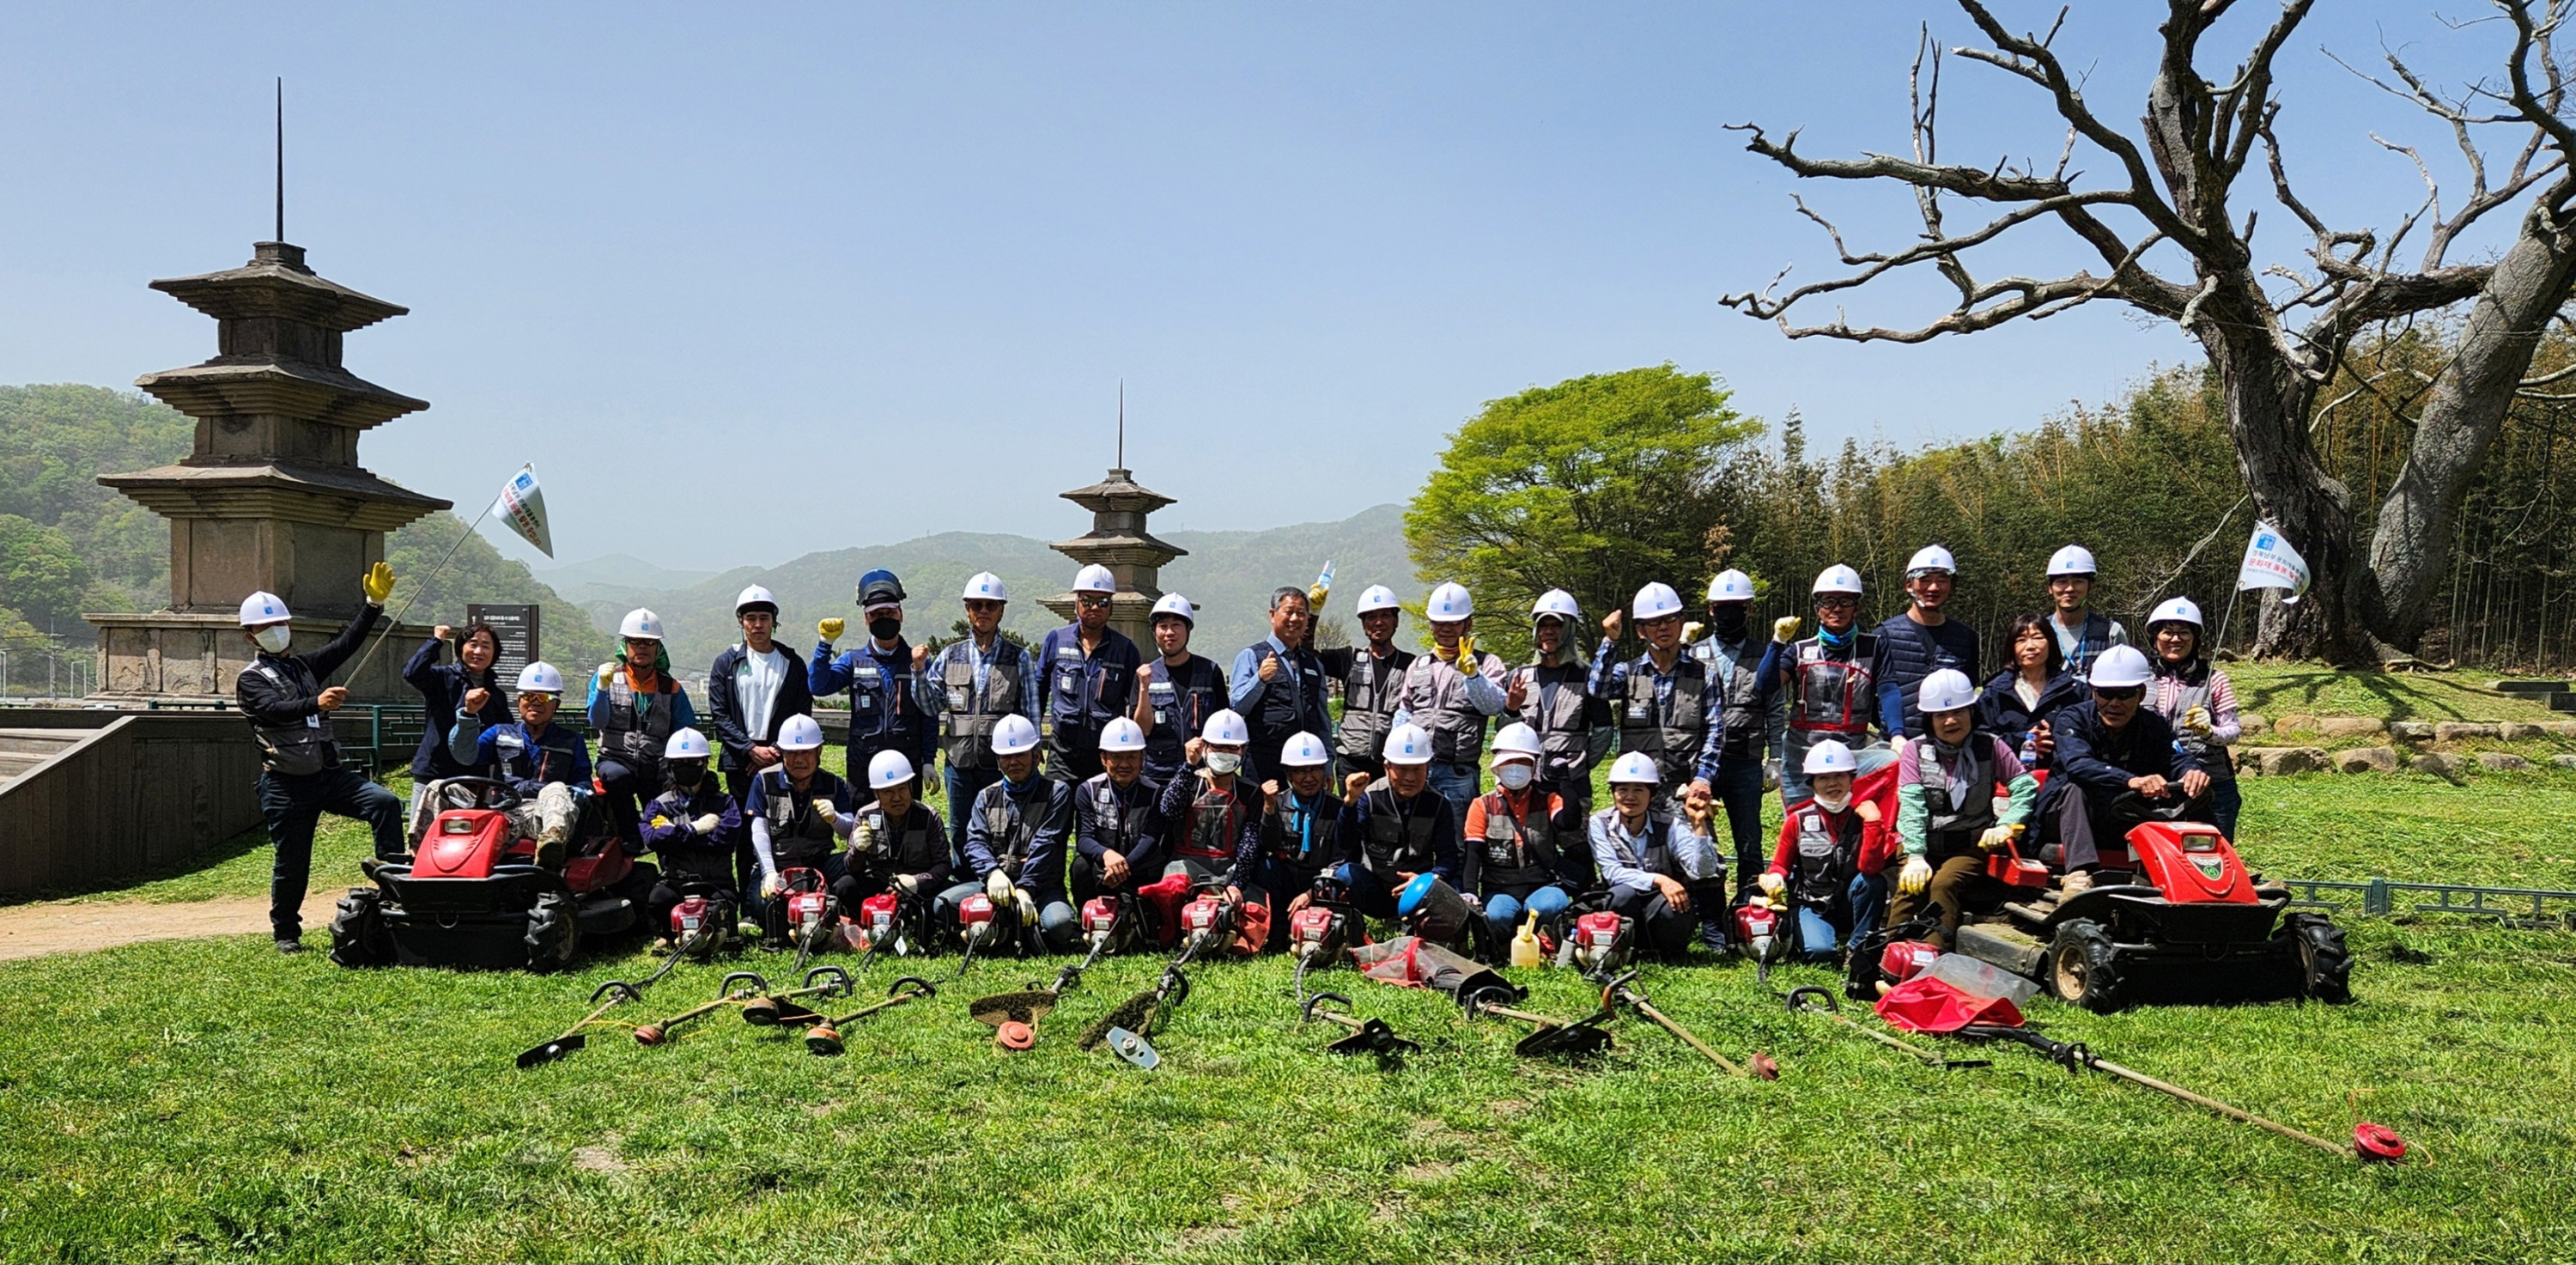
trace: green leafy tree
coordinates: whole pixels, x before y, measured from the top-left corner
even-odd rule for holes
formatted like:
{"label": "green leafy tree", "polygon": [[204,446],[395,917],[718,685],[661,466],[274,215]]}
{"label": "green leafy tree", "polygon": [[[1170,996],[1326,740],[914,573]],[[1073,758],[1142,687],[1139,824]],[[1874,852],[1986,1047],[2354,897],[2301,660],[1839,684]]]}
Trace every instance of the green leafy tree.
{"label": "green leafy tree", "polygon": [[14,514],[0,513],[0,592],[30,623],[80,626],[81,597],[91,582],[91,570],[65,533]]}
{"label": "green leafy tree", "polygon": [[1761,424],[1728,408],[1728,395],[1709,374],[1688,374],[1667,364],[1577,378],[1489,403],[1460,429],[1404,517],[1408,551],[1425,580],[1466,584],[1487,617],[1478,622],[1479,642],[1511,658],[1528,653],[1529,629],[1521,613],[1549,588],[1564,588],[1593,614],[1622,606],[1648,581],[1673,583],[1693,605],[1725,540],[1720,509],[1740,450],[1761,433]]}

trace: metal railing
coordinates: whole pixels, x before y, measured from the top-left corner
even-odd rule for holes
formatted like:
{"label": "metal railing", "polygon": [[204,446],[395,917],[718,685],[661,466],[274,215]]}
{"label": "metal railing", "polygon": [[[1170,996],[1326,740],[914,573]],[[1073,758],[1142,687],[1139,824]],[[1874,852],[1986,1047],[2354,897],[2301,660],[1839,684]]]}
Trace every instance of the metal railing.
{"label": "metal railing", "polygon": [[[2451,914],[2493,918],[2502,926],[2526,929],[2576,929],[2576,891],[2407,882],[2375,877],[2359,882],[2295,879],[2282,880],[2292,893],[2291,906],[2334,912],[2356,912],[2363,916]],[[2358,903],[2332,898],[2329,893],[2358,895]],[[2430,901],[2411,901],[2413,894],[2430,894]]]}

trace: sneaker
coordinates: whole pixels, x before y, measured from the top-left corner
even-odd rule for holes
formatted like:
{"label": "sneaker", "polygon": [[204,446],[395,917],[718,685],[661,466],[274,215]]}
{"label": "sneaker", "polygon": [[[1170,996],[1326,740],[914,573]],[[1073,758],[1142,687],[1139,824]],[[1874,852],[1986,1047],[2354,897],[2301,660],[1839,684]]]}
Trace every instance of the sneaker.
{"label": "sneaker", "polygon": [[276,951],[282,955],[291,955],[303,952],[304,948],[299,933],[293,936],[281,935],[276,937],[274,943]]}
{"label": "sneaker", "polygon": [[2058,891],[2061,899],[2070,898],[2093,887],[2093,874],[2089,871],[2077,870],[2070,871],[2061,878]]}

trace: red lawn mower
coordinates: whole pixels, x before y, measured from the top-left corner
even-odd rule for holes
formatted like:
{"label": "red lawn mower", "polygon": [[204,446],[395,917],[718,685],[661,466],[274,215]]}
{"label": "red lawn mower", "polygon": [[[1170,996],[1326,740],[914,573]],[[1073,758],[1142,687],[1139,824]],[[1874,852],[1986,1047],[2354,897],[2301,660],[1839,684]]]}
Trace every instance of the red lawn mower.
{"label": "red lawn mower", "polygon": [[456,778],[441,789],[449,804],[434,818],[409,864],[389,863],[375,868],[375,888],[352,888],[340,902],[331,925],[334,961],[351,968],[393,964],[549,971],[569,965],[585,937],[616,934],[634,926],[655,872],[636,865],[613,839],[592,840],[560,872],[534,864],[535,841],[511,839],[510,815],[521,799],[506,783],[486,778]]}
{"label": "red lawn mower", "polygon": [[2094,887],[2063,899],[2046,887],[2046,856],[2028,860],[2009,850],[1989,858],[1989,874],[2016,894],[1991,910],[1962,918],[1952,949],[2039,981],[2061,1000],[2101,1013],[2144,1001],[2239,1001],[2310,998],[2331,1003],[2349,1002],[2350,957],[2341,930],[2322,914],[2286,912],[2289,890],[2251,875],[2229,841],[2213,825],[2175,820],[2148,820],[2128,830],[2125,847],[2105,848]]}

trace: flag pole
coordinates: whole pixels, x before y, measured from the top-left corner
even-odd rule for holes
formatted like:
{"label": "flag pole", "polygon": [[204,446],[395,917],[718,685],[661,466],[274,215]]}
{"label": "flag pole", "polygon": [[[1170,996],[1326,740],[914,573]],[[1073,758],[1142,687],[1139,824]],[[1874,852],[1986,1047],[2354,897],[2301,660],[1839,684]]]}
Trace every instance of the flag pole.
{"label": "flag pole", "polygon": [[444,569],[464,540],[472,535],[483,519],[488,516],[491,507],[488,503],[483,511],[454,541],[430,574],[414,589],[402,608],[388,622],[356,664],[349,670],[346,679],[354,680],[359,670],[371,660],[428,586]]}

